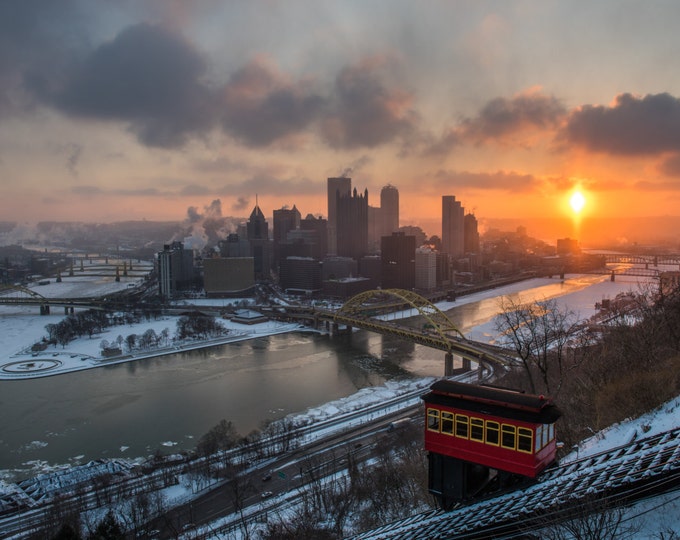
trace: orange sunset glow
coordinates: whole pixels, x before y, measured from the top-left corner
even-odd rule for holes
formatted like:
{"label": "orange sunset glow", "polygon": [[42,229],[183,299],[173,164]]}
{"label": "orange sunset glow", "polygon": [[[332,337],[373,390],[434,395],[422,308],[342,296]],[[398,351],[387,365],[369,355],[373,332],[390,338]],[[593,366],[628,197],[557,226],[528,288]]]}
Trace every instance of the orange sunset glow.
{"label": "orange sunset glow", "polygon": [[[196,2],[178,9],[175,2],[107,4],[107,10],[85,9],[85,4],[5,3],[0,7],[0,43],[6,60],[0,63],[0,220],[33,223],[46,220],[67,221],[181,220],[210,208],[224,216],[247,217],[257,200],[264,213],[295,204],[302,214],[327,215],[326,177],[350,175],[353,187],[369,190],[369,204],[378,205],[380,188],[389,183],[399,188],[401,225],[419,225],[429,234],[441,234],[441,196],[452,193],[480,221],[480,229],[523,222],[533,235],[549,240],[570,235],[577,220],[582,241],[649,241],[655,235],[638,225],[654,218],[678,216],[680,193],[680,73],[668,68],[668,53],[680,39],[666,24],[680,15],[680,6],[673,3],[631,4],[614,22],[609,15],[619,5],[607,0],[588,10],[572,9],[571,3],[480,3],[390,4],[391,17],[384,17],[384,5],[358,2],[324,3],[311,10],[302,3],[236,3]],[[588,28],[575,41],[572,28]],[[634,21],[635,33],[620,21]]]}

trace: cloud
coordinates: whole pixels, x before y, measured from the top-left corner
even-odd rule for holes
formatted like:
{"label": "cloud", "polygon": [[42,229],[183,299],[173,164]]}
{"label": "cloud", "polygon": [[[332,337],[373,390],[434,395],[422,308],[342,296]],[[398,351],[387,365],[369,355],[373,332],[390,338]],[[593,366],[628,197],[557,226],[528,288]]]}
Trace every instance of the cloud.
{"label": "cloud", "polygon": [[141,23],[127,28],[118,34],[112,41],[99,46],[80,62],[74,65],[64,76],[64,81],[49,80],[38,73],[32,73],[27,80],[31,90],[67,115],[103,120],[118,120],[128,122],[129,127],[144,145],[170,148],[181,146],[189,136],[209,130],[213,123],[214,99],[209,88],[200,81],[205,71],[205,64],[200,54],[178,34],[162,27]]}
{"label": "cloud", "polygon": [[236,212],[242,211],[246,209],[250,206],[250,199],[247,197],[238,197],[236,201],[232,206],[232,210]]}
{"label": "cloud", "polygon": [[612,106],[602,106],[586,105],[572,112],[566,125],[560,135],[560,139],[595,152],[601,152],[616,155],[655,155],[667,152],[676,151],[680,148],[680,100],[667,93],[651,94],[641,97],[626,93],[617,96]]}
{"label": "cloud", "polygon": [[676,177],[680,178],[680,153],[676,153],[663,161],[659,168],[662,173],[668,176]]}
{"label": "cloud", "polygon": [[524,192],[530,192],[543,185],[544,181],[530,174],[523,174],[515,172],[498,171],[494,173],[477,173],[465,171],[448,171],[440,170],[435,175],[436,189],[470,188],[484,190],[500,190],[513,193]]}
{"label": "cloud", "polygon": [[383,76],[380,63],[368,60],[356,65],[343,68],[337,75],[330,105],[322,123],[322,136],[331,147],[342,149],[352,149],[362,147],[373,148],[400,138],[407,137],[414,132],[418,122],[418,116],[413,109],[413,96],[401,89],[388,87]]}
{"label": "cloud", "polygon": [[302,195],[319,195],[319,180],[311,180],[308,178],[282,178],[266,173],[256,173],[239,184],[233,184],[225,188],[224,192],[241,193],[262,194],[274,196],[290,196],[291,194]]}
{"label": "cloud", "polygon": [[206,187],[194,184],[190,184],[185,186],[180,190],[180,194],[184,196],[193,196],[206,195],[212,192]]}
{"label": "cloud", "polygon": [[442,137],[428,148],[427,153],[434,154],[446,153],[454,147],[465,144],[474,144],[479,145],[491,142],[500,142],[515,134],[529,130],[551,130],[558,126],[559,122],[565,115],[567,111],[560,101],[555,96],[546,96],[535,90],[531,90],[510,98],[499,97],[491,100],[483,107],[475,117],[463,119],[460,123],[448,129]]}
{"label": "cloud", "polygon": [[223,129],[249,145],[257,147],[267,146],[276,141],[303,132],[320,112],[324,99],[313,91],[311,83],[307,81],[291,82],[272,66],[263,60],[253,60],[232,74],[228,82],[222,91],[221,102],[223,108]]}

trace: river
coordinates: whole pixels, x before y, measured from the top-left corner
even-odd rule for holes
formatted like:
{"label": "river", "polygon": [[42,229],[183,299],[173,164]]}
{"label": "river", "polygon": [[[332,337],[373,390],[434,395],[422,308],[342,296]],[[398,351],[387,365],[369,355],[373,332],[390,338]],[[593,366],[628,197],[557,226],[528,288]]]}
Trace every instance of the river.
{"label": "river", "polygon": [[[231,420],[240,434],[246,434],[262,425],[263,421],[278,418],[349,395],[364,387],[379,385],[392,378],[443,375],[443,352],[359,330],[346,340],[313,333],[294,333],[264,337],[242,342],[39,379],[0,382],[0,479],[13,480],[32,475],[49,465],[82,463],[102,457],[145,457],[159,450],[165,453],[193,448],[199,437],[222,419]],[[490,337],[489,322],[498,310],[498,295],[519,293],[524,301],[553,297],[578,298],[591,305],[600,300],[608,281],[600,275],[561,280],[534,280],[499,289],[466,304],[464,298],[447,306],[447,314],[461,331],[473,339],[486,340]],[[608,295],[613,297],[625,285],[612,283]]]}

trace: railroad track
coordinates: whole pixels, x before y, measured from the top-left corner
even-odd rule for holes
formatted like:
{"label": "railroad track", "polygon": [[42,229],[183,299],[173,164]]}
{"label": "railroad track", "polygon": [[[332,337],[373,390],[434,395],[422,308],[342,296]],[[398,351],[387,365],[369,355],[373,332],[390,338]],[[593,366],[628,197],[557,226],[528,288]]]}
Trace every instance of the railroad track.
{"label": "railroad track", "polygon": [[369,540],[397,538],[401,540],[413,540],[475,538],[499,538],[506,534],[547,524],[552,515],[557,520],[568,514],[568,510],[583,507],[586,500],[592,508],[593,501],[606,500],[609,508],[616,504],[627,503],[667,491],[680,488],[680,428],[678,428],[591,456],[546,470],[536,482],[521,489],[460,507],[450,512],[434,511],[413,516],[355,536],[353,540]]}

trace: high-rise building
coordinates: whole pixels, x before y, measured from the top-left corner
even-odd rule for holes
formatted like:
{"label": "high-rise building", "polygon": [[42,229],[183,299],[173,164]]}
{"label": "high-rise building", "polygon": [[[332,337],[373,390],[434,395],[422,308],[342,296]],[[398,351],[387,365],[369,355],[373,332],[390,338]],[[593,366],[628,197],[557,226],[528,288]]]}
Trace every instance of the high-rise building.
{"label": "high-rise building", "polygon": [[416,250],[415,257],[415,287],[418,289],[428,291],[435,289],[437,286],[437,253],[431,249],[426,247],[421,247]]}
{"label": "high-rise building", "polygon": [[465,215],[464,220],[464,254],[479,253],[480,247],[480,241],[478,229],[478,223],[476,217],[471,213]]}
{"label": "high-rise building", "polygon": [[375,207],[369,206],[369,252],[376,252],[380,249],[381,239],[384,236],[388,236],[399,230],[399,193],[396,187],[388,184],[382,188],[380,196],[380,207]]}
{"label": "high-rise building", "polygon": [[280,266],[280,285],[286,292],[292,292],[309,294],[322,290],[322,262],[311,257],[290,256],[282,259]]}
{"label": "high-rise building", "polygon": [[389,184],[381,189],[380,199],[381,203],[382,225],[382,236],[387,236],[399,230],[399,193],[397,188]]}
{"label": "high-rise building", "polygon": [[256,279],[266,279],[269,277],[271,268],[271,246],[268,234],[268,224],[262,211],[257,203],[254,208],[247,223],[247,236],[251,251],[251,254],[254,259],[254,270]]}
{"label": "high-rise building", "polygon": [[329,254],[338,254],[337,249],[337,195],[350,196],[351,192],[351,178],[343,177],[331,177],[327,179],[328,225],[328,250]]}
{"label": "high-rise building", "polygon": [[167,299],[175,297],[177,292],[184,289],[188,289],[192,283],[194,274],[193,265],[193,251],[184,249],[183,243],[179,242],[171,242],[173,243],[164,245],[164,250],[158,253],[159,287],[159,294],[163,297]]}
{"label": "high-rise building", "polygon": [[381,283],[383,289],[395,288],[411,290],[415,287],[415,262],[416,244],[414,236],[408,236],[401,232],[397,232],[387,236],[383,236],[381,243]]}
{"label": "high-rise building", "polygon": [[273,232],[274,266],[278,267],[281,257],[280,245],[287,242],[287,235],[292,230],[299,229],[300,225],[301,217],[300,213],[294,204],[293,209],[284,208],[273,211]]}
{"label": "high-rise building", "polygon": [[442,196],[442,251],[451,257],[458,258],[464,254],[464,209],[459,201],[455,201],[455,196],[447,196]]}
{"label": "high-rise building", "polygon": [[336,233],[337,245],[337,255],[348,257],[358,260],[368,252],[368,192],[366,188],[364,194],[358,194],[356,188],[351,195],[341,195],[338,191],[336,195],[337,227]]}

